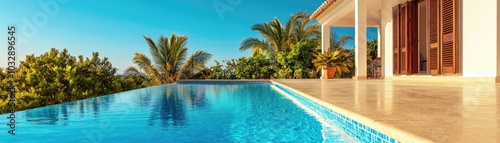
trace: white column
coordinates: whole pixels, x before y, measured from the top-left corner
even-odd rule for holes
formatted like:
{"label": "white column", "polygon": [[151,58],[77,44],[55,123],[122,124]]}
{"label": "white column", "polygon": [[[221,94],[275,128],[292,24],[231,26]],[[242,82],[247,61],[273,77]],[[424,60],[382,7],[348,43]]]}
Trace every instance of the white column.
{"label": "white column", "polygon": [[367,54],[366,47],[366,39],[367,11],[366,0],[355,0],[355,71],[355,79],[366,79],[367,77],[367,65],[366,52]]}
{"label": "white column", "polygon": [[330,43],[330,32],[331,28],[330,26],[326,24],[322,24],[321,28],[322,30],[322,53],[329,51]]}
{"label": "white column", "polygon": [[384,39],[385,41],[385,35],[384,37],[385,31],[385,27],[383,23],[382,25],[382,21],[381,19],[381,23],[378,27],[378,40],[377,38],[378,44],[378,54],[377,56],[381,58],[381,65],[380,72],[379,70],[381,77],[379,78],[385,78],[385,72],[384,65],[385,67],[384,61],[385,59],[383,58],[387,56],[384,56],[385,48]]}
{"label": "white column", "polygon": [[[326,24],[322,24],[321,28],[322,30],[322,53],[328,52],[330,47],[330,32],[331,28],[330,26]],[[326,75],[327,71],[323,69],[321,71],[321,79],[325,79],[327,78]]]}
{"label": "white column", "polygon": [[382,44],[380,43],[382,43],[381,36],[381,26],[379,26],[381,25],[377,26],[377,35],[378,33],[377,40],[377,57],[381,57],[381,51],[382,47],[381,49]]}
{"label": "white column", "polygon": [[392,16],[392,6],[396,4],[397,1],[388,1],[382,0],[381,3],[381,27],[382,35],[380,40],[383,41],[381,49],[382,49],[382,56],[381,54],[382,62],[382,77],[385,79],[392,77],[393,77],[393,30],[392,23],[393,25]]}

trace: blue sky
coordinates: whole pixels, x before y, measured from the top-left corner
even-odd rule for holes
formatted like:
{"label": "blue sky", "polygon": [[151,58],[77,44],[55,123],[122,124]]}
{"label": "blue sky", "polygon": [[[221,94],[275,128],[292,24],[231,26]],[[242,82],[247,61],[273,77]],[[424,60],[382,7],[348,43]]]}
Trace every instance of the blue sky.
{"label": "blue sky", "polygon": [[[61,49],[66,48],[73,56],[82,55],[88,57],[94,52],[99,52],[102,57],[108,57],[114,66],[118,68],[120,73],[128,67],[133,65],[132,59],[135,52],[143,53],[149,56],[149,51],[143,35],[156,39],[163,34],[168,35],[174,33],[188,36],[189,53],[199,50],[204,50],[214,55],[208,65],[214,65],[213,60],[222,60],[249,56],[251,52],[240,52],[238,48],[241,41],[245,38],[254,36],[259,37],[258,33],[249,29],[255,23],[267,22],[277,17],[283,22],[287,20],[291,14],[301,10],[311,14],[324,0],[190,0],[58,0],[1,0],[0,5],[0,27],[6,27],[10,25],[17,25],[18,49],[18,60],[24,60],[25,55],[30,54],[39,55],[53,48]],[[333,28],[338,35],[353,35],[355,31],[351,28]],[[7,52],[0,52],[0,67],[6,67]],[[0,34],[0,39],[5,39],[3,47],[7,47],[7,28],[0,28],[4,34]],[[372,28],[368,30],[368,39],[376,38],[376,29]],[[352,47],[353,43],[351,41],[346,47]],[[214,2],[219,7],[219,11],[214,6]],[[227,11],[220,12],[221,8]]]}

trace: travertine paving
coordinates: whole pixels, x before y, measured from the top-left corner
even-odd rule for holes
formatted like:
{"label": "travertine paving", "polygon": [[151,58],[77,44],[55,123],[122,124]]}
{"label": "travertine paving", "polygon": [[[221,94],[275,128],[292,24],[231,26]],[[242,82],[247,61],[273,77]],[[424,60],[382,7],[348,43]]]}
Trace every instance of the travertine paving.
{"label": "travertine paving", "polygon": [[319,100],[333,108],[347,114],[353,114],[347,116],[362,123],[396,139],[405,142],[424,142],[428,141],[432,142],[469,143],[487,143],[500,142],[500,84],[488,83],[435,82],[417,81],[368,80],[337,79],[329,80],[312,79],[302,80],[278,80],[274,79],[273,81],[289,87]]}

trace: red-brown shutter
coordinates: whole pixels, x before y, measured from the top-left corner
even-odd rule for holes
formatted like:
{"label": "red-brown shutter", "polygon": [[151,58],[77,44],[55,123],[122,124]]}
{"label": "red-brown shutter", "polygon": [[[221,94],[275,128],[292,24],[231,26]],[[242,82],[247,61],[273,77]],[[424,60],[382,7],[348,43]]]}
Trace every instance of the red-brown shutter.
{"label": "red-brown shutter", "polygon": [[399,15],[400,17],[399,9],[399,5],[397,5],[393,7],[393,23],[392,21],[393,27],[393,73],[396,75],[400,74],[400,62],[399,51],[400,37],[399,35],[400,29],[399,25],[400,27],[399,20],[400,22]]}
{"label": "red-brown shutter", "polygon": [[408,24],[409,26],[408,19],[408,3],[406,2],[402,4],[401,3],[400,12],[400,30],[401,34],[400,37],[400,60],[401,74],[405,75],[406,74],[408,73],[408,48],[409,44],[408,40],[409,30]]}
{"label": "red-brown shutter", "polygon": [[439,46],[439,42],[440,38],[439,33],[440,26],[439,21],[439,1],[437,0],[427,0],[428,12],[427,11],[428,17],[427,15],[428,30],[427,35],[428,33],[429,40],[429,44],[430,50],[429,54],[430,54],[428,59],[430,64],[430,69],[431,75],[437,75],[440,73],[439,70],[439,51],[440,53]]}
{"label": "red-brown shutter", "polygon": [[410,58],[408,59],[410,64],[409,65],[409,74],[418,74],[418,63],[419,65],[418,58],[418,9],[418,1],[416,0],[412,0],[408,2],[408,12],[410,32],[409,37],[409,54],[408,54]]}
{"label": "red-brown shutter", "polygon": [[457,4],[456,0],[441,0],[441,26],[442,46],[441,44],[442,50],[442,74],[453,74],[457,72],[457,68],[458,60],[457,56],[458,54],[456,35],[457,30],[456,29],[457,25],[456,21],[457,13]]}

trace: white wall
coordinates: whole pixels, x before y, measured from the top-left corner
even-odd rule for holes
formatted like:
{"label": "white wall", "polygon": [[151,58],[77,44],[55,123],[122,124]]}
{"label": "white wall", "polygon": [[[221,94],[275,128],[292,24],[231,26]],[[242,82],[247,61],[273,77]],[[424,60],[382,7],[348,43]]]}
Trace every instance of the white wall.
{"label": "white wall", "polygon": [[463,66],[463,77],[496,77],[499,64],[497,59],[498,51],[497,42],[499,38],[497,33],[498,29],[497,18],[497,0],[481,0],[481,2],[470,0],[462,0],[462,14],[463,21],[462,30]]}
{"label": "white wall", "polygon": [[[461,5],[462,15],[462,32],[461,43],[462,51],[462,72],[464,77],[496,77],[500,76],[500,8],[500,3],[495,0],[481,0],[481,2],[470,0],[459,0],[463,3]],[[400,0],[388,1],[382,0],[381,19],[382,41],[383,39],[382,50],[384,77],[389,77],[393,76],[392,57],[393,52],[392,11],[392,7],[397,4],[404,2],[404,0]]]}
{"label": "white wall", "polygon": [[382,61],[383,61],[382,65],[384,77],[392,77],[393,75],[393,34],[392,11],[392,7],[398,4],[405,2],[405,0],[393,0],[389,1],[385,0],[381,0],[382,6],[380,13],[381,11],[381,24],[380,29],[382,34],[381,35],[381,40],[383,40],[382,45]]}
{"label": "white wall", "polygon": [[497,13],[497,62],[496,60],[497,64],[497,82],[500,82],[500,2],[497,1],[497,5],[496,9]]}

